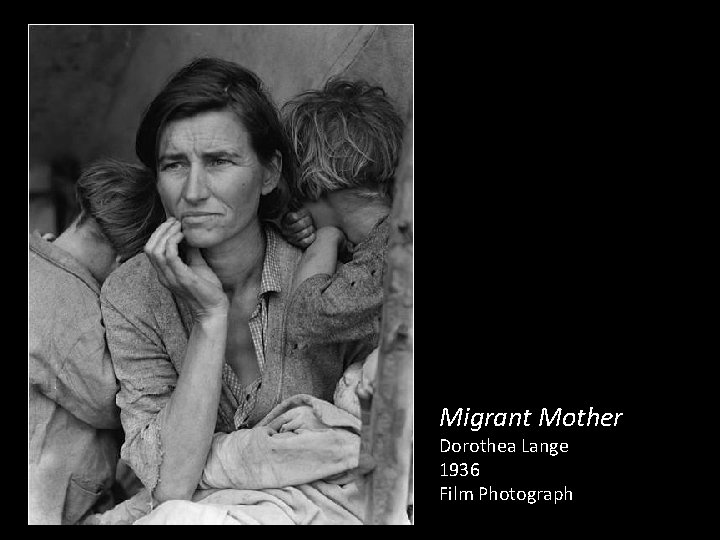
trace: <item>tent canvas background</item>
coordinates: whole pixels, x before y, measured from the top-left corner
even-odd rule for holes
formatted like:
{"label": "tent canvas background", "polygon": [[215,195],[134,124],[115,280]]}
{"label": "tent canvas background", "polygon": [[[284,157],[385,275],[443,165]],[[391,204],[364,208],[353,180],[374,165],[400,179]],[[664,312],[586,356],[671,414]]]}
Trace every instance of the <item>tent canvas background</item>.
{"label": "tent canvas background", "polygon": [[137,162],[134,150],[134,135],[144,109],[173,72],[196,56],[211,55],[235,61],[256,72],[265,83],[279,106],[301,91],[320,87],[331,76],[340,74],[353,78],[363,78],[384,87],[405,118],[411,109],[413,86],[413,25],[235,25],[219,26],[197,25],[184,26],[78,25],[33,25],[28,27],[28,81],[29,231],[58,232],[57,204],[49,195],[58,162],[74,162],[78,169],[101,157],[111,157]]}

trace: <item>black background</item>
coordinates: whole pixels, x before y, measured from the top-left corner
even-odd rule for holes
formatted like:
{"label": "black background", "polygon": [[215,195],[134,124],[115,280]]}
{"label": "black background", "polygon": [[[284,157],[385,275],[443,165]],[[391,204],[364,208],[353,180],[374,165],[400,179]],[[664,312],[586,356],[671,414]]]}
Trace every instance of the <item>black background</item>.
{"label": "black background", "polygon": [[[638,436],[645,418],[633,403],[648,383],[641,375],[653,369],[654,320],[660,297],[650,256],[656,240],[652,222],[647,220],[645,151],[658,120],[649,79],[652,61],[633,29],[612,31],[584,24],[554,29],[520,26],[513,17],[489,32],[443,34],[440,41],[419,24],[415,29],[414,203],[415,265],[415,524],[529,526],[540,532],[539,523],[550,523],[554,530],[586,531],[601,526],[615,526],[636,515],[648,494],[643,480],[653,443]],[[459,407],[474,412],[532,412],[531,427],[485,427],[474,433],[469,428],[438,427],[445,406],[453,414]],[[591,405],[595,412],[623,413],[616,427],[538,427],[541,408],[588,412]],[[572,490],[571,503],[478,502],[477,491],[481,485],[499,490]],[[441,454],[440,438],[456,442],[486,440],[516,442],[516,453]],[[555,457],[520,453],[522,440],[568,442],[569,452]],[[442,478],[441,463],[479,463],[480,477]],[[475,501],[440,501],[441,485],[474,491]]]}

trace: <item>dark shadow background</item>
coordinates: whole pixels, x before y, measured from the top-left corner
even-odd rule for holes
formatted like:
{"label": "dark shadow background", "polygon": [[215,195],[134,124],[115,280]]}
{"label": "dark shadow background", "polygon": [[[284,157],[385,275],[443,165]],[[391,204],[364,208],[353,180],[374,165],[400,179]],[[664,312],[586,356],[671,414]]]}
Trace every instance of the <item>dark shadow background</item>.
{"label": "dark shadow background", "polygon": [[[467,523],[483,533],[490,524],[504,535],[517,528],[533,532],[556,532],[582,536],[597,530],[627,530],[627,520],[660,494],[650,492],[646,480],[654,467],[651,455],[660,442],[639,435],[652,416],[638,409],[636,403],[652,384],[649,375],[657,368],[657,308],[663,299],[650,253],[656,234],[645,213],[648,204],[643,188],[646,177],[640,157],[649,141],[655,112],[644,77],[642,52],[617,33],[611,38],[589,24],[536,26],[515,13],[503,21],[487,21],[473,37],[454,39],[451,49],[474,52],[443,64],[444,73],[460,74],[442,101],[445,119],[433,121],[433,136],[415,135],[416,182],[433,188],[415,190],[416,234],[415,465],[432,482],[417,476],[415,512],[420,525],[424,510],[451,532],[455,524]],[[476,491],[480,485],[500,490],[572,490],[575,498],[566,504],[459,501],[440,501],[440,486]],[[496,442],[529,440],[568,442],[569,453],[555,457],[515,453],[440,453],[440,438],[458,442],[490,439]],[[439,427],[442,409],[470,408],[472,412],[533,411],[531,428],[488,427],[472,433],[469,428]],[[596,411],[624,413],[617,428],[537,427],[541,408],[588,411],[591,405]],[[441,478],[441,463],[479,463],[480,477]],[[438,91],[416,84],[416,107],[433,99]],[[437,64],[416,64],[416,80],[429,80]],[[437,45],[417,38],[416,55],[421,58]],[[462,99],[452,99],[457,88],[464,92]],[[416,135],[424,124],[417,113]],[[450,46],[440,55],[450,58]]]}

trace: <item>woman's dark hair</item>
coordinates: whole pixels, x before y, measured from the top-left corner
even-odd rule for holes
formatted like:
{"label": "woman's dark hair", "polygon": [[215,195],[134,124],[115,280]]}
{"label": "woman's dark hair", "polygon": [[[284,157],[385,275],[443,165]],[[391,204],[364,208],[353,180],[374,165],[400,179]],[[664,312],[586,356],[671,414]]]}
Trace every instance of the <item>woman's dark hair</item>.
{"label": "woman's dark hair", "polygon": [[77,224],[81,225],[90,219],[94,221],[103,237],[109,242],[123,261],[128,259],[140,252],[154,231],[166,217],[156,188],[152,171],[144,167],[111,159],[104,159],[96,162],[84,169],[77,181],[75,189],[77,202],[80,208]]}
{"label": "woman's dark hair", "polygon": [[384,90],[365,81],[336,78],[329,80],[321,90],[306,91],[286,103],[282,109],[284,126],[297,160],[295,181],[289,184],[294,199],[313,201],[330,192],[345,189],[355,189],[358,194],[371,198],[380,197],[392,200],[393,179],[402,145],[404,123]]}
{"label": "woman's dark hair", "polygon": [[283,130],[277,109],[263,83],[255,73],[233,62],[217,58],[205,57],[194,60],[174,74],[146,110],[136,135],[136,153],[142,163],[157,173],[158,144],[163,130],[170,121],[186,118],[208,111],[231,110],[236,114],[249,134],[252,147],[263,165],[268,166],[278,152],[282,159],[281,177],[277,187],[270,193],[261,197],[258,214],[261,220],[272,220],[280,217],[287,205],[289,198],[288,183],[293,181],[293,161],[290,146]]}

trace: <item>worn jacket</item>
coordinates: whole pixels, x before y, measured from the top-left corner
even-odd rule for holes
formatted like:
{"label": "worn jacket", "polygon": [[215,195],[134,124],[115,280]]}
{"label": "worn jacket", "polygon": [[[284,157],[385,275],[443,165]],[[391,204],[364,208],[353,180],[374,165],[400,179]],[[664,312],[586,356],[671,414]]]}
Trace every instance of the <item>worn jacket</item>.
{"label": "worn jacket", "polygon": [[[121,453],[151,494],[157,486],[163,453],[160,434],[163,428],[164,412],[182,370],[187,341],[192,327],[192,316],[186,304],[161,284],[154,269],[146,256],[142,253],[123,265],[106,280],[101,295],[103,314],[107,330],[107,338],[120,388],[117,399],[126,438]],[[308,394],[331,402],[337,384],[348,364],[366,358],[373,346],[364,340],[313,344],[301,339],[290,339],[290,329],[298,322],[286,316],[293,274],[302,252],[280,238],[273,257],[280,269],[280,290],[269,293],[267,326],[264,346],[265,362],[257,403],[250,416],[249,428],[256,424],[284,399],[295,394]],[[235,411],[227,382],[224,377],[215,432],[231,433],[236,430],[233,420]]]}
{"label": "worn jacket", "polygon": [[105,341],[99,301],[100,286],[90,273],[76,260],[62,249],[42,239],[35,233],[29,237],[28,264],[28,409],[29,464],[28,523],[74,524],[90,511],[103,510],[99,506],[107,496],[114,477],[121,437],[119,411],[115,403],[117,385]]}

